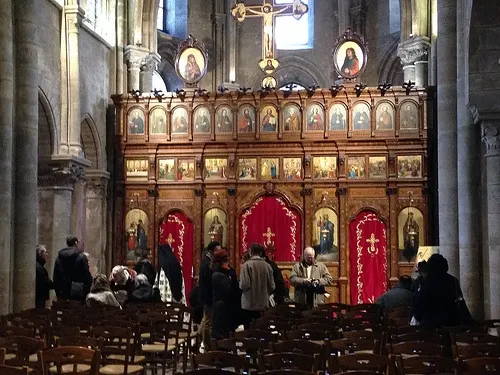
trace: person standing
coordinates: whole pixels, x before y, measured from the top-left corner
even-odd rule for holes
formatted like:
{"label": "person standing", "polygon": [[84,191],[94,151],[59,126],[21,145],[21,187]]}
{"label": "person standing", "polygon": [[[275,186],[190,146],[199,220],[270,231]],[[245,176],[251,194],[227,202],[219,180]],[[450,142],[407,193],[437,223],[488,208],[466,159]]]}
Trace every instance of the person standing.
{"label": "person standing", "polygon": [[273,277],[273,271],[271,266],[260,256],[265,252],[265,248],[260,244],[252,244],[251,249],[251,258],[242,265],[240,276],[240,288],[242,291],[241,305],[244,325],[247,329],[251,321],[260,317],[265,310],[269,307],[269,297],[275,289],[275,285]]}
{"label": "person standing", "polygon": [[294,298],[296,302],[304,304],[313,307],[324,303],[324,298],[326,293],[325,286],[332,285],[333,279],[329,272],[327,267],[322,263],[316,261],[315,256],[315,250],[311,247],[305,247],[302,261],[293,266],[290,275],[290,284],[295,287]]}
{"label": "person standing", "polygon": [[35,308],[46,308],[46,302],[49,298],[49,293],[50,289],[54,289],[54,285],[52,281],[49,277],[45,265],[47,258],[48,253],[46,249],[45,245],[37,245],[36,250],[36,280],[35,303]]}
{"label": "person standing", "polygon": [[89,263],[87,258],[83,251],[79,246],[78,238],[71,236],[66,239],[67,247],[62,249],[58,252],[58,256],[55,262],[53,279],[55,292],[58,298],[84,301],[87,294],[89,293],[92,282],[92,276],[89,269]]}
{"label": "person standing", "polygon": [[186,303],[185,294],[184,283],[181,264],[173,252],[171,246],[168,244],[163,244],[158,246],[158,259],[159,267],[154,287],[158,289],[159,291],[161,301],[168,302]]}
{"label": "person standing", "polygon": [[204,349],[206,351],[210,350],[212,322],[212,311],[213,301],[212,278],[213,274],[211,266],[213,256],[215,252],[221,250],[221,243],[214,241],[208,244],[205,254],[200,265],[199,276],[199,301],[204,307],[200,330]]}
{"label": "person standing", "polygon": [[221,339],[228,338],[232,332],[236,329],[239,324],[240,295],[240,291],[235,270],[229,264],[229,258],[227,250],[222,249],[215,252],[212,261],[212,269],[213,273],[212,277],[213,295],[212,326],[211,337],[215,339]]}
{"label": "person standing", "polygon": [[138,274],[144,274],[147,278],[150,285],[154,285],[156,274],[155,267],[148,258],[149,254],[149,249],[141,249],[141,255],[140,260],[135,264],[134,269]]}

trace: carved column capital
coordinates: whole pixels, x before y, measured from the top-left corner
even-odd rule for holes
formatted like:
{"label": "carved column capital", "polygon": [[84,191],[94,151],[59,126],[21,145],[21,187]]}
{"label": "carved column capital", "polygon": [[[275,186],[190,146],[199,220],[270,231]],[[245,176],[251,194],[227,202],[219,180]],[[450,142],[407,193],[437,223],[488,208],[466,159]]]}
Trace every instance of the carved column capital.
{"label": "carved column capital", "polygon": [[106,197],[106,192],[110,177],[109,173],[104,171],[88,170],[86,173],[86,198],[95,198],[102,199]]}
{"label": "carved column capital", "polygon": [[157,68],[159,64],[161,61],[161,57],[159,54],[155,53],[151,53],[139,61],[140,67],[142,71],[154,72]]}
{"label": "carved column capital", "polygon": [[427,61],[430,48],[430,43],[429,38],[420,36],[419,37],[411,38],[398,45],[398,49],[397,54],[400,58],[402,63],[404,66],[411,65],[418,61]]}
{"label": "carved column capital", "polygon": [[486,147],[486,157],[495,156],[500,156],[500,112],[496,111],[491,111],[481,110],[474,106],[470,106],[470,108],[475,124],[481,126],[481,140],[485,143]]}
{"label": "carved column capital", "polygon": [[77,4],[70,5],[65,5],[63,8],[63,12],[67,27],[69,33],[78,33],[84,19],[84,15],[85,13],[83,9]]}
{"label": "carved column capital", "polygon": [[124,58],[126,62],[129,69],[140,69],[145,64],[147,60],[150,55],[149,51],[145,48],[139,47],[132,45],[127,45],[124,50]]}

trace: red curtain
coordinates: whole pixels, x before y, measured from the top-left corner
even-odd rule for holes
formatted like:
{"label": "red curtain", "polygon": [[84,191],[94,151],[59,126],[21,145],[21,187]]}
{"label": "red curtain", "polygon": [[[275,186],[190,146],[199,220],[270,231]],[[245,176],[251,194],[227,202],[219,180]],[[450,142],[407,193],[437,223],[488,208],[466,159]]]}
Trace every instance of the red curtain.
{"label": "red curtain", "polygon": [[269,249],[274,250],[274,260],[278,262],[293,261],[299,261],[301,253],[301,218],[298,212],[294,209],[289,207],[280,197],[272,196],[265,196],[257,199],[250,208],[246,209],[241,215],[239,219],[239,227],[240,253],[249,250],[252,243],[260,243],[265,245]]}
{"label": "red curtain", "polygon": [[159,244],[164,244],[169,243],[174,253],[178,259],[182,267],[186,296],[186,300],[187,300],[192,287],[193,263],[193,224],[183,212],[172,212],[160,223],[159,234]]}
{"label": "red curtain", "polygon": [[387,290],[387,254],[386,250],[387,244],[387,234],[386,225],[380,220],[376,214],[371,211],[363,211],[357,215],[355,219],[350,223],[349,230],[350,266],[351,304],[370,303],[374,303],[377,298]]}

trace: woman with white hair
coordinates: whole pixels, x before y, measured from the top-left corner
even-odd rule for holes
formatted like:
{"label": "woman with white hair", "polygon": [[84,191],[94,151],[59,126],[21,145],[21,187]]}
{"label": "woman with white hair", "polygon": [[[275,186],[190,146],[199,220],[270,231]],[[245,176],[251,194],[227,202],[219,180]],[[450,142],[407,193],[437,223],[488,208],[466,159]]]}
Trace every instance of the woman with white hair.
{"label": "woman with white hair", "polygon": [[117,307],[121,308],[120,304],[111,290],[109,282],[107,276],[102,274],[98,274],[94,277],[90,291],[86,298],[85,303],[86,306],[91,307],[103,306],[104,305]]}

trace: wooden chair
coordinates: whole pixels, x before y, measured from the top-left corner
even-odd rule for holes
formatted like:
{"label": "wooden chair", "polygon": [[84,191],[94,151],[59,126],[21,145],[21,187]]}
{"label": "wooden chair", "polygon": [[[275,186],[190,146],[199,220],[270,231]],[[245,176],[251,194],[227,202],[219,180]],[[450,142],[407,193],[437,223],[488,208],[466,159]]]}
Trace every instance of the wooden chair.
{"label": "wooden chair", "polygon": [[410,342],[417,341],[421,341],[429,343],[442,344],[443,342],[442,337],[438,331],[428,330],[430,331],[418,331],[410,332],[398,335],[390,335],[389,340],[390,343]]}
{"label": "wooden chair", "polygon": [[325,371],[326,367],[327,355],[327,345],[324,345],[306,340],[296,339],[298,340],[288,340],[282,341],[275,343],[271,343],[271,353],[280,353],[289,352],[309,355],[314,357],[314,355],[319,354],[318,367],[319,371]]}
{"label": "wooden chair", "polygon": [[298,353],[285,352],[283,353],[274,353],[261,355],[259,359],[259,366],[262,371],[286,369],[292,369],[317,373],[319,366],[319,355],[312,356]]}
{"label": "wooden chair", "polygon": [[492,374],[500,374],[500,357],[479,357],[481,358],[460,359],[459,364],[460,374],[466,375],[481,374],[479,375]]}
{"label": "wooden chair", "polygon": [[35,369],[38,361],[37,352],[45,348],[45,344],[43,340],[35,338],[22,336],[10,336],[0,339],[0,347],[5,348],[4,363],[6,365],[16,367],[28,367],[31,369]]}
{"label": "wooden chair", "polygon": [[287,340],[294,340],[296,339],[312,341],[317,343],[322,344],[326,341],[331,340],[333,335],[331,331],[327,331],[311,329],[296,329],[287,332],[286,337]]}
{"label": "wooden chair", "polygon": [[329,348],[329,352],[338,354],[342,355],[347,354],[361,353],[370,354],[380,354],[380,344],[377,340],[349,339],[338,339],[336,340],[332,340],[328,342]]}
{"label": "wooden chair", "polygon": [[176,372],[179,354],[179,332],[177,327],[177,323],[168,322],[165,320],[159,320],[155,319],[154,323],[148,327],[142,327],[140,336],[141,344],[141,353],[145,358],[146,369],[160,370],[166,374],[167,367],[171,366],[174,372]]}
{"label": "wooden chair", "polygon": [[65,336],[57,338],[56,343],[55,341],[55,346],[77,346],[89,348],[95,350],[100,349],[103,343],[103,339],[101,338],[90,337],[78,335],[79,336]]}
{"label": "wooden chair", "polygon": [[273,370],[262,372],[258,375],[316,375],[318,374],[312,372],[299,370],[293,369],[285,369],[283,370]]}
{"label": "wooden chair", "polygon": [[353,370],[360,371],[375,371],[381,373],[389,373],[389,369],[391,366],[391,362],[387,356],[384,356],[375,354],[359,353],[344,355],[337,355],[333,353],[330,354],[329,369],[330,374],[342,371],[349,371]]}
{"label": "wooden chair", "polygon": [[452,345],[452,353],[453,357],[457,359],[462,358],[462,359],[482,357],[500,357],[500,346],[495,344],[485,343],[478,343],[476,344],[456,345]]}
{"label": "wooden chair", "polygon": [[396,373],[399,375],[414,374],[437,374],[435,373],[444,374],[455,374],[458,369],[458,362],[455,360],[447,357],[437,356],[415,356],[403,358],[401,355],[396,355],[395,357],[396,369]]}
{"label": "wooden chair", "polygon": [[52,348],[41,351],[38,352],[39,366],[42,375],[97,375],[100,363],[100,351],[81,347],[69,346],[59,346],[61,347]]}
{"label": "wooden chair", "polygon": [[[131,342],[132,338],[132,329],[128,327],[100,326],[93,328],[93,333],[95,337],[101,339],[101,364],[102,366],[99,371],[100,374],[111,375],[122,375],[143,373],[144,367],[134,362],[134,355]],[[139,361],[145,361],[144,356]]]}
{"label": "wooden chair", "polygon": [[217,340],[213,340],[212,348],[214,348],[217,350],[224,350],[238,355],[242,355],[250,357],[251,364],[258,364],[258,355],[264,353],[269,352],[270,346],[269,342],[252,338],[239,338],[233,337],[225,339]]}
{"label": "wooden chair", "polygon": [[194,369],[200,368],[200,365],[204,366],[213,367],[221,369],[234,368],[238,372],[248,374],[250,368],[258,369],[256,365],[252,365],[249,357],[245,356],[240,356],[236,354],[228,352],[222,351],[214,351],[209,352],[197,354],[192,354],[192,364]]}
{"label": "wooden chair", "polygon": [[365,371],[362,370],[358,371],[351,371],[341,372],[331,375],[381,375],[380,372],[374,371]]}
{"label": "wooden chair", "polygon": [[26,367],[21,367],[23,368],[9,366],[0,364],[0,374],[3,375],[28,375],[30,370],[30,369]]}
{"label": "wooden chair", "polygon": [[487,343],[499,345],[500,344],[499,337],[497,336],[490,335],[486,333],[480,332],[453,332],[450,334],[451,340],[452,345],[468,344],[483,343]]}
{"label": "wooden chair", "polygon": [[267,318],[262,318],[255,320],[250,323],[250,328],[254,329],[270,331],[274,335],[278,335],[278,340],[282,339],[286,337],[286,333],[290,328],[290,324],[287,319],[286,321],[275,319],[271,319]]}
{"label": "wooden chair", "polygon": [[399,354],[403,356],[440,356],[444,355],[443,346],[435,343],[429,343],[421,341],[407,341],[409,342],[391,343],[387,344],[387,350],[389,354]]}
{"label": "wooden chair", "polygon": [[0,348],[0,364],[3,365],[5,364],[5,356],[6,352],[5,348]]}
{"label": "wooden chair", "polygon": [[264,340],[270,343],[270,342],[274,342],[278,341],[279,337],[280,336],[270,331],[263,330],[259,329],[254,329],[250,328],[250,329],[237,332],[234,332],[233,337],[242,338],[252,338],[260,340]]}

